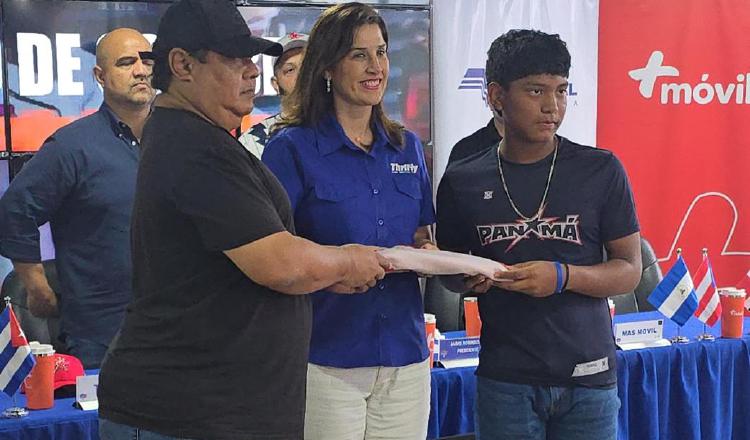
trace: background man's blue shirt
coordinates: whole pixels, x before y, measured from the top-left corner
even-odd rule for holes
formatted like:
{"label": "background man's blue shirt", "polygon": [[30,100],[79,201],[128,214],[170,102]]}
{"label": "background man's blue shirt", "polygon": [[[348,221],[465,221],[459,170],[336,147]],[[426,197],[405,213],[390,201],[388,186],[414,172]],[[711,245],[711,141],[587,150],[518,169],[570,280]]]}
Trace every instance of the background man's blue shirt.
{"label": "background man's blue shirt", "polygon": [[38,227],[49,221],[54,242],[60,287],[58,291],[62,332],[73,337],[93,340],[108,345],[118,329],[126,306],[131,296],[130,221],[139,155],[139,143],[129,128],[103,104],[99,110],[56,131],[14,179],[0,202],[0,252],[11,260],[30,263],[40,262],[39,236]]}
{"label": "background man's blue shirt", "polygon": [[[358,148],[349,140],[333,115],[327,115],[315,128],[293,127],[283,129],[269,141],[263,155],[263,161],[275,174],[287,191],[293,208],[297,234],[323,245],[337,245],[352,243],[387,247],[412,244],[417,227],[434,223],[432,191],[421,144],[413,133],[405,132],[405,141],[402,147],[391,145],[382,127],[376,127],[375,140],[369,153]],[[371,366],[401,366],[425,360],[427,353],[424,331],[423,307],[416,274],[391,274],[364,294],[339,295],[323,291],[313,294],[313,326],[309,362],[321,365],[345,368]]]}

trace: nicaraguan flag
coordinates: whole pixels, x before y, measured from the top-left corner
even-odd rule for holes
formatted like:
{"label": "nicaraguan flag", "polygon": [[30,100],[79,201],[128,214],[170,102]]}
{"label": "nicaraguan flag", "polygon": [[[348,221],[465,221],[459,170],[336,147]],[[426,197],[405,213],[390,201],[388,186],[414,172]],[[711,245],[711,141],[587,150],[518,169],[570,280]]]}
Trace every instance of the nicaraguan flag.
{"label": "nicaraguan flag", "polygon": [[650,303],[666,316],[681,326],[691,317],[697,308],[698,304],[697,298],[692,280],[690,274],[682,256],[678,256],[677,260],[661,282],[657,286],[648,298],[648,302]]}
{"label": "nicaraguan flag", "polygon": [[10,305],[7,305],[0,315],[0,390],[9,396],[13,396],[23,381],[31,371],[35,363],[31,350]]}

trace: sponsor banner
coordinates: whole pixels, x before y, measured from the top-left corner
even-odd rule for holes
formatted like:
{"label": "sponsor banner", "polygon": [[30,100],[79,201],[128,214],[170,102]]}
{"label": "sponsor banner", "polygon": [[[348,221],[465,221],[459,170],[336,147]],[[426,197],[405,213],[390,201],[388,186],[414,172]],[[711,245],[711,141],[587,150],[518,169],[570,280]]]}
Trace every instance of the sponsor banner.
{"label": "sponsor banner", "polygon": [[447,162],[452,147],[459,140],[485,125],[492,117],[487,101],[484,73],[487,52],[493,40],[510,29],[529,28],[559,34],[567,44],[572,56],[567,116],[559,132],[574,141],[589,145],[595,145],[597,90],[597,52],[598,0],[573,1],[515,0],[475,0],[469,1],[433,0],[433,91],[435,159],[434,163],[433,184],[436,189]]}
{"label": "sponsor banner", "polygon": [[746,122],[750,109],[750,47],[747,43],[747,31],[750,27],[750,9],[746,0],[665,0],[657,2],[645,0],[602,2],[600,9],[599,46],[598,145],[614,151],[623,162],[631,180],[643,235],[652,245],[664,269],[676,259],[676,249],[681,248],[689,268],[698,268],[702,259],[701,248],[708,248],[717,284],[728,284],[740,278],[750,266],[750,178],[747,169],[750,162],[750,125]]}

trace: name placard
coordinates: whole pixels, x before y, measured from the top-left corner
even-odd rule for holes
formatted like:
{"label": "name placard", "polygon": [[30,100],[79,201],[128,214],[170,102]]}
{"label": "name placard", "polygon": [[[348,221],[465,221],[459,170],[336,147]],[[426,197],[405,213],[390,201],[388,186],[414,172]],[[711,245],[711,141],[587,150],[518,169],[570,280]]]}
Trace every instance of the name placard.
{"label": "name placard", "polygon": [[98,409],[98,399],[97,395],[98,379],[98,375],[94,375],[80,376],[76,378],[76,402],[82,410],[94,410]]}
{"label": "name placard", "polygon": [[480,349],[480,342],[479,337],[460,337],[462,338],[446,339],[440,341],[439,350],[439,361],[450,360],[474,358],[478,358]]}
{"label": "name placard", "polygon": [[651,320],[649,321],[641,321],[615,324],[615,340],[617,344],[645,343],[662,339],[663,335],[663,320]]}

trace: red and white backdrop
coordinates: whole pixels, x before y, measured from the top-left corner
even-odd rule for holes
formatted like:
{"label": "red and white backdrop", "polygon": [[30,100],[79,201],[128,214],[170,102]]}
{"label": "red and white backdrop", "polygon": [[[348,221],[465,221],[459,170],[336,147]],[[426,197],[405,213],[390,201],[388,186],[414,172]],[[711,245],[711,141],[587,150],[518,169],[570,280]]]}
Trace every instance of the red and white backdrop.
{"label": "red and white backdrop", "polygon": [[437,0],[433,4],[433,95],[435,158],[435,181],[436,186],[454,142],[486,123],[490,115],[479,90],[469,89],[471,66],[482,67],[491,40],[513,27],[527,27],[560,33],[569,44],[573,58],[571,77],[574,87],[562,133],[575,141],[612,150],[623,161],[631,180],[643,233],[652,245],[665,271],[671,266],[680,247],[691,271],[698,270],[702,248],[708,248],[718,285],[734,285],[750,268],[750,0],[584,0],[475,0],[458,2]]}
{"label": "red and white backdrop", "polygon": [[735,284],[750,267],[750,0],[617,0],[602,0],[599,9],[599,54],[597,143],[601,147],[613,150],[623,162],[631,179],[644,236],[651,242],[664,269],[676,258],[676,249],[681,247],[689,268],[695,271],[700,264],[700,248],[707,247],[719,286]]}

